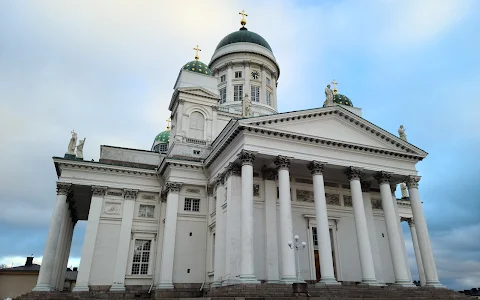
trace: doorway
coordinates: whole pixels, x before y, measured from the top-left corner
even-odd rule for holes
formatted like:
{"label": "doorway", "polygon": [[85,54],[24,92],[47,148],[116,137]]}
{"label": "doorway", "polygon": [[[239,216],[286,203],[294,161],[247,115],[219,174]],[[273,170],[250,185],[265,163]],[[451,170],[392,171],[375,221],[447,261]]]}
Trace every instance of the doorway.
{"label": "doorway", "polygon": [[[317,232],[317,228],[316,227],[312,227],[312,237],[314,252],[315,273],[316,275],[316,282],[320,281],[321,276],[320,265],[318,246]],[[336,258],[335,251],[335,247],[332,228],[329,229],[329,234],[332,252],[331,255],[332,255],[334,274],[335,278],[339,278],[337,277]]]}

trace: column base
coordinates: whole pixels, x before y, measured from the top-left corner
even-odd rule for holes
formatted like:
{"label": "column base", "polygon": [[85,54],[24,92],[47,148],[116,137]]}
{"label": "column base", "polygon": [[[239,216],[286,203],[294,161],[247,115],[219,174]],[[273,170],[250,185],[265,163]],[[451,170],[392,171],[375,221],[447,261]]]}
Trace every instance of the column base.
{"label": "column base", "polygon": [[222,286],[227,286],[239,284],[243,283],[238,279],[240,278],[234,277],[233,278],[229,278],[222,281]]}
{"label": "column base", "polygon": [[119,283],[115,284],[115,282],[110,288],[109,290],[113,292],[123,292],[127,289],[125,289],[125,285],[123,283]]}
{"label": "column base", "polygon": [[416,288],[417,286],[412,283],[413,282],[407,281],[397,281],[392,285],[397,286],[407,287]]}
{"label": "column base", "polygon": [[266,283],[269,284],[278,284],[279,282],[279,280],[267,280]]}
{"label": "column base", "polygon": [[285,276],[280,279],[278,283],[281,284],[285,284],[289,285],[294,283],[297,282],[297,277],[295,276]]}
{"label": "column base", "polygon": [[156,289],[174,289],[174,287],[173,283],[160,283],[156,285]]}
{"label": "column base", "polygon": [[75,285],[75,286],[72,290],[72,292],[88,292],[89,290],[89,286],[87,285]]}
{"label": "column base", "polygon": [[337,281],[335,281],[337,280],[333,277],[329,278],[321,278],[321,280],[314,285],[317,286],[334,285],[341,285],[341,283]]}
{"label": "column base", "polygon": [[38,284],[40,285],[36,285],[32,290],[34,292],[48,292],[52,291],[52,289],[50,285],[48,284]]}
{"label": "column base", "polygon": [[385,284],[381,284],[375,279],[365,279],[359,284],[357,285],[364,286],[385,286]]}
{"label": "column base", "polygon": [[427,281],[425,285],[425,287],[443,288],[447,288],[447,287],[443,285],[438,281],[430,281],[432,282]]}
{"label": "column base", "polygon": [[246,275],[240,275],[239,278],[240,283],[245,284],[260,284],[260,281],[257,280],[255,276],[256,275],[250,274]]}
{"label": "column base", "polygon": [[211,283],[210,287],[212,288],[221,287],[222,285],[222,281],[213,281],[215,282]]}

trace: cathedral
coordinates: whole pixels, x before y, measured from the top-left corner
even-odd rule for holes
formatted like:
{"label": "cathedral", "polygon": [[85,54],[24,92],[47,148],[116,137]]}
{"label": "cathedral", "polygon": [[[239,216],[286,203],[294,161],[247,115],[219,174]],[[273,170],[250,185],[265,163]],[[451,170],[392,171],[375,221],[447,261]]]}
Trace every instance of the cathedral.
{"label": "cathedral", "polygon": [[[427,156],[426,152],[408,142],[403,130],[399,137],[362,118],[362,110],[346,96],[338,93],[335,80],[325,89],[326,99],[323,106],[299,111],[278,112],[277,86],[281,71],[272,48],[264,38],[246,27],[245,14],[242,10],[241,28],[225,36],[218,44],[209,63],[200,62],[197,45],[195,59],[184,64],[175,80],[169,105],[171,124],[155,137],[150,150],[124,148],[120,146],[100,146],[100,161],[85,161],[73,132],[67,155],[52,158],[58,175],[56,199],[37,284],[33,291],[53,291],[62,289],[75,224],[79,221],[87,221],[77,280],[73,292],[91,291],[100,287],[112,291],[125,291],[128,286],[146,286],[156,290],[173,289],[183,284],[200,284],[211,289],[238,284],[289,284],[303,282],[319,285],[344,285],[350,283],[375,286],[393,285],[415,287],[413,279],[423,286],[443,287],[439,281],[423,209],[416,164]],[[414,248],[419,278],[412,278],[400,222],[408,222]],[[402,198],[398,200],[394,194],[398,184],[402,189]]]}

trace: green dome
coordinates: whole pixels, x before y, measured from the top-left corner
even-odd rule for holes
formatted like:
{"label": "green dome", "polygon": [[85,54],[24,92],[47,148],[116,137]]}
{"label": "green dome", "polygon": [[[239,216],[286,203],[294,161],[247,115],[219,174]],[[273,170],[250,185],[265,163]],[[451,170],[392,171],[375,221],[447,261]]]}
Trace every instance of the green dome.
{"label": "green dome", "polygon": [[338,94],[338,93],[334,95],[333,103],[350,106],[354,107],[350,99],[347,97],[341,94]]}
{"label": "green dome", "polygon": [[194,61],[189,62],[182,67],[183,70],[187,70],[191,72],[195,72],[200,73],[206,75],[210,75],[211,77],[212,73],[210,69],[209,69],[207,65],[198,60],[194,60]]}
{"label": "green dome", "polygon": [[159,133],[155,138],[155,142],[163,143],[167,143],[169,142],[170,130],[169,130]]}
{"label": "green dome", "polygon": [[270,46],[266,40],[255,32],[248,31],[244,26],[240,30],[232,33],[223,38],[217,46],[215,50],[216,51],[222,47],[230,44],[242,42],[253,43],[264,47],[273,52]]}

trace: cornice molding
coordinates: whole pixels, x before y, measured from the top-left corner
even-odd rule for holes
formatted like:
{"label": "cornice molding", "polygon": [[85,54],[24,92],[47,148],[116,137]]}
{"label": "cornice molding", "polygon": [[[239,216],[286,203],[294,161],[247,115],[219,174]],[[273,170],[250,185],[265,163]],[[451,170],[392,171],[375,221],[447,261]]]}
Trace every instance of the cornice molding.
{"label": "cornice molding", "polygon": [[78,169],[90,170],[106,172],[115,173],[127,174],[132,175],[138,175],[150,177],[155,177],[155,170],[143,169],[138,168],[126,167],[114,165],[108,165],[97,162],[79,161],[67,160],[62,158],[58,158],[54,157],[54,163],[60,167]]}

